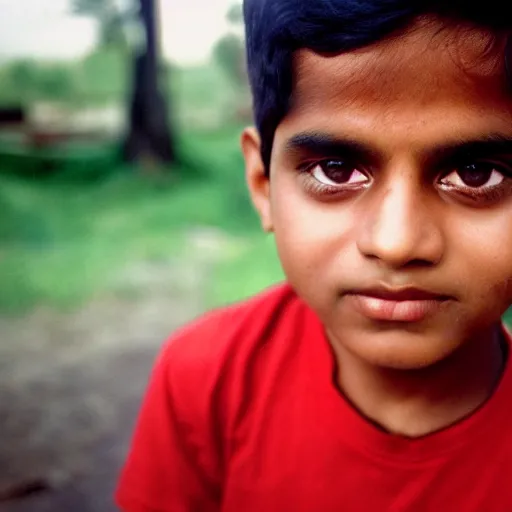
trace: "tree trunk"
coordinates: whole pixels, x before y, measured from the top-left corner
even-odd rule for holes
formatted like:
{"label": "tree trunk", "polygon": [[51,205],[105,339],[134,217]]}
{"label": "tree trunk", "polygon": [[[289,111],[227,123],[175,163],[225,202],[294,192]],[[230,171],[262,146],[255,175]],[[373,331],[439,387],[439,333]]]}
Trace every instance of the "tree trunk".
{"label": "tree trunk", "polygon": [[146,36],[146,44],[144,49],[135,59],[132,95],[129,112],[129,127],[128,134],[123,147],[123,155],[126,161],[135,162],[172,163],[175,159],[173,139],[168,118],[168,112],[165,98],[160,89],[160,69],[158,59],[158,47],[157,24],[154,0],[140,0],[140,15]]}

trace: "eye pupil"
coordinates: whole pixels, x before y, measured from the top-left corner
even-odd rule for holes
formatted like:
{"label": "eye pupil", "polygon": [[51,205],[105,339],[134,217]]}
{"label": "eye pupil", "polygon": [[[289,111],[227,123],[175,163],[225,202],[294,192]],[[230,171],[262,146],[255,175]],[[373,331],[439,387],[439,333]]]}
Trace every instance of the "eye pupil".
{"label": "eye pupil", "polygon": [[336,183],[343,183],[347,182],[350,178],[353,172],[352,168],[343,164],[343,163],[335,161],[328,161],[323,166],[323,170],[326,177],[330,180]]}
{"label": "eye pupil", "polygon": [[478,166],[473,164],[464,167],[458,170],[457,172],[464,184],[470,187],[480,187],[486,184],[489,180],[493,171],[493,167],[480,165]]}

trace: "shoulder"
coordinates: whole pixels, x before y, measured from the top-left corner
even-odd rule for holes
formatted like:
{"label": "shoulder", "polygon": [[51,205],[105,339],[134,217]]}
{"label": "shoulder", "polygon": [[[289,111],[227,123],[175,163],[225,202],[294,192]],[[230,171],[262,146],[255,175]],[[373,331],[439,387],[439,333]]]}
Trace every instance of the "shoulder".
{"label": "shoulder", "polygon": [[145,438],[153,440],[159,436],[168,436],[165,432],[174,431],[181,443],[194,453],[202,467],[220,463],[229,453],[233,434],[247,412],[247,405],[274,397],[279,389],[291,388],[285,381],[287,375],[299,373],[291,370],[300,358],[299,341],[307,338],[303,324],[308,321],[307,308],[288,284],[281,284],[240,303],[212,311],[186,325],[171,336],[164,345],[155,364],[141,412],[139,431],[149,433]]}
{"label": "shoulder", "polygon": [[284,377],[301,357],[300,345],[305,336],[304,322],[308,322],[311,317],[305,304],[288,284],[279,284],[245,301],[210,312],[183,327],[166,342],[162,350],[155,370],[165,382],[165,392],[172,400],[174,407],[192,422],[202,423],[214,420],[209,416],[215,411],[216,420],[226,425],[239,409],[267,388],[277,389]]}
{"label": "shoulder", "polygon": [[172,367],[175,376],[188,380],[187,375],[196,375],[200,373],[204,376],[215,374],[226,373],[230,367],[246,358],[276,331],[293,328],[295,320],[304,306],[291,287],[284,283],[272,287],[244,301],[211,311],[182,327],[167,340],[161,351],[160,358]]}

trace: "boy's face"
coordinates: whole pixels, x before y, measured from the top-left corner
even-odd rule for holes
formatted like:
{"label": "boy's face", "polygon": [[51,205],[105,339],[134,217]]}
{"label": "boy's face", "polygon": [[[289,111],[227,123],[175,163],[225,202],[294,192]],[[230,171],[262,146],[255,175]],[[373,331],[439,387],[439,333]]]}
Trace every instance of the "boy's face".
{"label": "boy's face", "polygon": [[512,296],[512,102],[503,73],[503,44],[489,47],[490,37],[483,32],[423,23],[399,38],[337,56],[322,56],[302,49],[295,57],[295,86],[291,110],[276,130],[269,179],[265,177],[256,131],[247,130],[242,137],[250,191],[265,228],[274,232],[280,257],[289,282],[322,319],[331,340],[370,363],[380,366],[411,369],[427,366],[445,358],[465,342],[485,335],[509,306]]}

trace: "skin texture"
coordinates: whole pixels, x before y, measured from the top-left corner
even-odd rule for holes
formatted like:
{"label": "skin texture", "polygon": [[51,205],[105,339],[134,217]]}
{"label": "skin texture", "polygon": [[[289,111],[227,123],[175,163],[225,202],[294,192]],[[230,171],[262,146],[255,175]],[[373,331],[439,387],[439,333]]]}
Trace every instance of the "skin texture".
{"label": "skin texture", "polygon": [[[474,28],[449,25],[434,19],[422,19],[402,34],[357,51],[327,57],[302,49],[295,56],[295,86],[290,110],[275,132],[269,177],[261,160],[259,135],[255,129],[247,128],[242,137],[249,189],[265,230],[273,232],[286,277],[301,297],[317,312],[325,327],[338,367],[338,384],[345,395],[364,415],[386,430],[410,436],[424,435],[444,427],[470,414],[490,396],[502,371],[505,357],[498,341],[500,318],[512,301],[512,145],[483,143],[453,150],[463,142],[487,139],[512,139],[512,102],[503,73],[503,39]],[[395,291],[415,287],[437,296],[434,307],[416,321],[395,321],[371,318],[358,308],[358,298],[375,286]]]}

